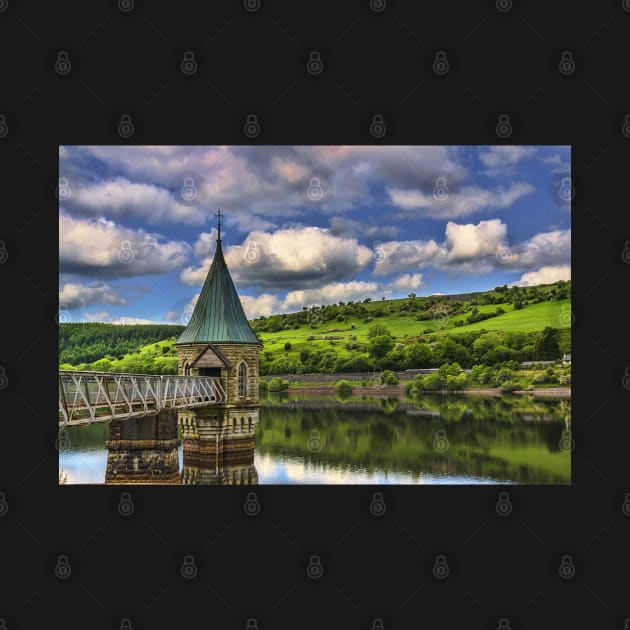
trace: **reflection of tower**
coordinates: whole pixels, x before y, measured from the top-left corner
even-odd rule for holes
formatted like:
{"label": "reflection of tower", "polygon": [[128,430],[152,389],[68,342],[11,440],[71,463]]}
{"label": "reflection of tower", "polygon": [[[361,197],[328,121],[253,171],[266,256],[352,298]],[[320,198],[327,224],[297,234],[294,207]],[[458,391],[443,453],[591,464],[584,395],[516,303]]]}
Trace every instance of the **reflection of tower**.
{"label": "reflection of tower", "polygon": [[254,448],[248,451],[230,455],[221,454],[213,456],[208,454],[200,457],[185,453],[181,478],[181,483],[187,485],[258,485],[258,475],[254,463]]}
{"label": "reflection of tower", "polygon": [[221,214],[219,210],[217,246],[213,261],[188,324],[176,343],[179,359],[178,374],[219,377],[226,394],[226,401],[220,405],[212,405],[179,412],[178,422],[182,429],[184,459],[185,465],[195,462],[205,470],[216,470],[217,466],[251,457],[253,466],[254,432],[259,420],[259,353],[262,346],[248,322],[223,256],[221,238]]}

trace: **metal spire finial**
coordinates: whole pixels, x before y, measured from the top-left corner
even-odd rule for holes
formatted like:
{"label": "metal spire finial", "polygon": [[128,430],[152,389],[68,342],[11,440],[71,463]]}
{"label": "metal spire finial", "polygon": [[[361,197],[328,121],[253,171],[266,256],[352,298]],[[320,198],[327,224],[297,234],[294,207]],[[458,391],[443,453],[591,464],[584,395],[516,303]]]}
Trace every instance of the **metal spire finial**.
{"label": "metal spire finial", "polygon": [[217,217],[218,223],[218,235],[217,240],[220,241],[221,239],[221,218],[223,215],[220,209],[219,209],[215,216]]}

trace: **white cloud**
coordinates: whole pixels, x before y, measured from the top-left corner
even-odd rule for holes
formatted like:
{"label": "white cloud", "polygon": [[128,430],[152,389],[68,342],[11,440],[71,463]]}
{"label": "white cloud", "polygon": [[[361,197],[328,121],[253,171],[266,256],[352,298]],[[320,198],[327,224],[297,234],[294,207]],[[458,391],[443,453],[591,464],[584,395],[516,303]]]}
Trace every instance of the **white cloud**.
{"label": "white cloud", "polygon": [[488,168],[487,174],[497,174],[502,171],[509,169],[522,160],[533,156],[537,154],[537,150],[535,147],[514,145],[503,145],[487,147],[485,151],[479,151],[479,160]]}
{"label": "white cloud", "polygon": [[218,232],[216,228],[212,228],[211,232],[201,232],[198,237],[194,245],[194,252],[197,257],[200,258],[212,257],[216,248],[216,241]]}
{"label": "white cloud", "polygon": [[88,284],[74,283],[69,282],[64,284],[59,290],[59,304],[69,309],[76,308],[80,306],[90,306],[95,304],[122,305],[126,304],[127,300],[117,292],[113,290],[106,283],[93,282]]}
{"label": "white cloud", "polygon": [[256,297],[244,295],[240,296],[240,300],[248,319],[254,319],[261,316],[268,316],[273,314],[286,312],[283,309],[283,301],[273,294],[266,293]]}
{"label": "white cloud", "polygon": [[376,261],[374,268],[374,275],[378,276],[387,275],[400,271],[410,270],[429,265],[440,256],[440,247],[434,240],[424,241],[391,241],[379,244],[374,249],[374,257]]}
{"label": "white cloud", "polygon": [[273,294],[266,293],[255,297],[243,295],[240,299],[248,318],[300,311],[304,306],[336,304],[340,301],[346,302],[369,297],[375,298],[382,293],[378,283],[365,281],[342,282],[330,283],[319,288],[289,291],[282,300]]}
{"label": "white cloud", "polygon": [[200,225],[204,223],[209,213],[195,205],[185,203],[182,197],[177,197],[168,190],[158,185],[131,181],[121,176],[114,179],[81,183],[71,186],[72,195],[66,202],[66,208],[74,214],[120,218],[137,217],[150,223],[173,222]]}
{"label": "white cloud", "polygon": [[[64,147],[60,153],[60,175],[69,179],[73,192],[68,209],[74,213],[101,212],[113,217],[128,216],[147,211],[154,221],[180,220],[197,225],[211,217],[219,206],[226,211],[226,226],[236,225],[242,230],[265,230],[275,227],[274,217],[294,217],[314,210],[330,212],[352,209],[374,201],[374,185],[379,183],[406,188],[431,189],[437,177],[445,177],[455,185],[470,175],[455,150],[449,147],[359,146],[253,146],[173,147],[92,146],[88,147]],[[180,193],[186,179],[193,181],[198,195],[191,204],[184,203]],[[323,188],[321,198],[313,200],[306,193],[315,178]],[[95,180],[94,172],[100,173],[101,179]]]}
{"label": "white cloud", "polygon": [[445,233],[446,238],[445,245],[447,252],[444,262],[458,262],[490,256],[494,256],[500,243],[505,240],[507,233],[507,225],[498,219],[481,221],[477,224],[458,224],[449,221],[446,226]]}
{"label": "white cloud", "polygon": [[571,229],[555,230],[549,232],[539,233],[526,241],[518,243],[511,247],[512,257],[509,264],[517,268],[531,269],[537,267],[565,263],[570,260],[571,252]]}
{"label": "white cloud", "polygon": [[[333,236],[327,229],[316,227],[301,227],[279,230],[272,233],[253,231],[242,244],[229,247],[225,253],[225,258],[235,282],[243,286],[253,286],[284,289],[308,288],[354,276],[369,264],[371,252],[369,248],[358,244],[357,240]],[[185,284],[201,286],[206,276],[212,260],[208,256],[198,268],[188,267],[181,272],[180,278]]]}
{"label": "white cloud", "polygon": [[552,166],[551,172],[555,174],[571,174],[571,166],[570,161],[564,162],[559,154],[552,154],[554,155],[543,156],[539,158],[540,162],[546,165]]}
{"label": "white cloud", "polygon": [[319,288],[292,291],[287,294],[283,302],[283,308],[294,311],[313,304],[322,305],[338,303],[340,301],[351,301],[368,297],[374,298],[380,290],[379,285],[375,282],[361,281],[352,281],[348,282],[341,282],[331,283]]}
{"label": "white cloud", "polygon": [[416,290],[424,286],[423,277],[421,273],[416,273],[412,274],[406,274],[400,276],[388,284],[387,287],[394,291]]}
{"label": "white cloud", "polygon": [[[504,209],[509,207],[517,201],[535,190],[530,184],[523,182],[511,184],[508,188],[498,187],[493,190],[483,188],[476,186],[463,186],[458,189],[450,190],[445,198],[436,197],[432,192],[415,189],[401,189],[388,186],[387,191],[393,204],[405,211],[417,211],[417,215],[438,219],[456,218],[466,216],[481,211]],[[446,186],[450,186],[447,179]]]}
{"label": "white cloud", "polygon": [[[428,267],[449,271],[471,273],[485,273],[494,269],[526,270],[548,265],[566,264],[570,260],[571,250],[571,229],[551,231],[537,234],[525,241],[508,244],[507,225],[499,219],[483,220],[476,224],[459,224],[448,221],[445,230],[445,239],[441,244],[434,241],[391,241],[380,244],[375,251],[379,254],[373,272],[375,276],[381,276]],[[503,249],[510,253],[507,260],[496,255]]]}
{"label": "white cloud", "polygon": [[149,319],[124,316],[115,317],[109,311],[98,311],[93,313],[85,312],[83,314],[84,321],[91,322],[97,322],[117,324],[121,325],[140,324],[155,324],[162,323]]}
{"label": "white cloud", "polygon": [[182,241],[167,241],[160,235],[147,232],[141,229],[130,229],[104,219],[79,219],[71,217],[62,212],[60,216],[59,233],[59,258],[60,272],[108,278],[136,276],[165,273],[183,265],[189,257],[190,246]]}
{"label": "white cloud", "polygon": [[512,284],[521,287],[552,283],[561,280],[567,281],[571,279],[571,265],[558,265],[556,266],[544,266],[537,270],[523,274],[520,279]]}

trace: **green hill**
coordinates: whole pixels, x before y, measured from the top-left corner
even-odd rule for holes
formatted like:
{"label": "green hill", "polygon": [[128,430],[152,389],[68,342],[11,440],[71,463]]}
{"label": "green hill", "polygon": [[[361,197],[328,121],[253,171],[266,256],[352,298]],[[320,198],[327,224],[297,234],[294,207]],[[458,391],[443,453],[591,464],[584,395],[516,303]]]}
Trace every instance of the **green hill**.
{"label": "green hill", "polygon": [[[570,282],[560,282],[544,286],[521,288],[498,287],[490,291],[456,295],[417,297],[413,293],[403,299],[354,302],[307,308],[295,313],[258,318],[250,322],[263,344],[260,367],[261,374],[368,371],[379,369],[396,370],[438,366],[455,361],[466,368],[479,364],[499,367],[525,360],[556,360],[571,349],[570,328]],[[174,343],[183,326],[116,326],[104,324],[65,324],[60,327],[60,361],[65,369],[75,368],[96,370],[153,373],[176,373],[177,365]],[[78,334],[82,342],[77,348],[71,344]],[[68,356],[81,357],[75,363]],[[126,343],[129,349],[120,354]]]}

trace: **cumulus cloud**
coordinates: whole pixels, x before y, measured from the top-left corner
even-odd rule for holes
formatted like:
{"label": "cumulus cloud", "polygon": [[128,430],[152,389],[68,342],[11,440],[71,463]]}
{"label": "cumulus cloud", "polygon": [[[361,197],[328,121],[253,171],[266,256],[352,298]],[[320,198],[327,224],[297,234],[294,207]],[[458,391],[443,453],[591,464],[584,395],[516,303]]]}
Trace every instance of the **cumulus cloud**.
{"label": "cumulus cloud", "polygon": [[152,324],[161,323],[150,319],[124,316],[113,316],[109,311],[98,311],[93,313],[85,312],[83,314],[84,321],[91,322],[98,322],[124,325],[139,324]]}
{"label": "cumulus cloud", "polygon": [[272,314],[287,312],[283,310],[283,301],[273,294],[266,293],[255,297],[245,295],[240,296],[240,300],[248,319],[254,319],[263,316],[268,316]]}
{"label": "cumulus cloud", "polygon": [[479,152],[479,159],[487,168],[486,174],[495,175],[510,169],[523,159],[535,156],[538,151],[535,147],[514,145],[502,145],[500,146],[491,146],[486,148],[486,150]]}
{"label": "cumulus cloud", "polygon": [[218,233],[217,229],[213,228],[210,232],[201,232],[198,237],[193,247],[195,255],[200,258],[212,257],[216,248],[216,241]]}
{"label": "cumulus cloud", "polygon": [[552,154],[554,155],[543,156],[539,158],[540,162],[547,165],[552,166],[551,172],[555,174],[571,174],[571,166],[570,161],[564,162],[559,154]]}
{"label": "cumulus cloud", "polygon": [[330,283],[321,287],[312,289],[289,291],[282,300],[274,294],[265,293],[256,297],[243,295],[239,297],[249,319],[274,314],[300,311],[304,306],[336,304],[340,301],[351,301],[368,297],[374,298],[380,294],[380,288],[377,282],[363,281],[351,281]]}
{"label": "cumulus cloud", "polygon": [[142,229],[127,228],[105,219],[80,219],[68,216],[63,211],[60,215],[59,234],[59,258],[60,272],[106,278],[114,278],[166,273],[183,265],[189,257],[191,247],[183,241],[168,241],[159,234],[149,233]]}
{"label": "cumulus cloud", "polygon": [[[68,209],[74,213],[103,212],[109,219],[135,215],[148,210],[147,220],[160,221],[175,220],[198,224],[211,217],[219,206],[226,211],[226,224],[249,230],[266,230],[276,226],[275,217],[294,217],[314,210],[328,212],[349,210],[374,201],[375,186],[387,184],[405,189],[411,188],[424,189],[432,188],[437,177],[445,177],[454,184],[462,181],[470,174],[452,147],[348,146],[271,146],[153,147],[112,146],[66,147],[60,151],[60,175],[69,179],[73,192]],[[187,180],[193,180],[197,193],[193,203],[184,203],[179,193]],[[321,195],[308,195],[313,182],[321,188]]]}
{"label": "cumulus cloud", "polygon": [[439,258],[441,248],[435,240],[422,241],[418,240],[390,241],[376,245],[374,252],[375,264],[373,274],[379,276],[387,275],[401,271],[416,269],[429,264]]}
{"label": "cumulus cloud", "polygon": [[117,218],[140,218],[150,223],[175,222],[197,225],[203,224],[210,213],[195,205],[184,203],[183,198],[158,185],[140,182],[134,182],[122,177],[117,177],[113,179],[81,183],[71,186],[72,194],[65,202],[66,209],[75,215],[102,216]]}
{"label": "cumulus cloud", "polygon": [[458,224],[449,221],[446,226],[445,233],[446,238],[445,245],[447,252],[444,258],[444,262],[459,262],[489,256],[494,256],[500,243],[505,240],[507,233],[507,225],[498,219],[481,221],[477,224]]}
{"label": "cumulus cloud", "polygon": [[556,266],[544,266],[537,270],[523,274],[520,279],[512,284],[518,286],[525,287],[552,283],[561,280],[567,281],[571,279],[571,265],[558,265]]}
{"label": "cumulus cloud", "polygon": [[[448,192],[447,196],[443,198],[439,195],[434,195],[432,191],[424,191],[416,189],[401,189],[388,186],[387,191],[393,204],[404,211],[414,211],[420,216],[438,219],[456,218],[466,216],[481,211],[496,210],[508,208],[517,201],[535,190],[529,183],[517,182],[506,188],[498,187],[492,190],[474,186],[464,186]],[[449,186],[447,179],[445,184]]]}
{"label": "cumulus cloud", "polygon": [[[382,276],[429,267],[449,271],[476,273],[484,273],[493,269],[512,270],[531,270],[542,266],[566,264],[570,260],[571,250],[571,233],[570,229],[539,233],[525,241],[509,244],[507,237],[507,225],[499,219],[490,219],[478,223],[460,224],[450,221],[446,224],[444,241],[439,243],[434,240],[426,241],[391,241],[380,244],[377,249],[376,261],[373,272],[375,276]],[[502,249],[507,253],[506,258],[498,255]]]}
{"label": "cumulus cloud", "polygon": [[571,251],[571,229],[555,230],[537,234],[526,241],[512,245],[511,250],[512,255],[509,265],[518,268],[530,269],[541,266],[546,266],[563,263],[570,261]]}
{"label": "cumulus cloud", "polygon": [[[235,281],[242,286],[252,286],[282,289],[310,288],[334,281],[339,281],[355,275],[370,263],[371,249],[358,244],[357,240],[333,236],[327,229],[316,227],[301,227],[279,230],[272,233],[253,231],[242,244],[229,247],[225,253],[226,262]],[[206,276],[212,260],[209,256],[199,267],[188,267],[181,272],[180,278],[185,284],[201,286]]]}
{"label": "cumulus cloud", "polygon": [[82,306],[84,307],[96,304],[119,305],[127,304],[127,300],[117,292],[113,290],[105,283],[94,282],[86,284],[67,282],[59,290],[59,304],[69,309],[73,309]]}
{"label": "cumulus cloud", "polygon": [[412,274],[404,274],[395,279],[387,285],[391,290],[396,291],[416,290],[424,286],[423,277],[421,273],[416,273]]}

